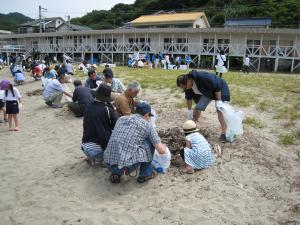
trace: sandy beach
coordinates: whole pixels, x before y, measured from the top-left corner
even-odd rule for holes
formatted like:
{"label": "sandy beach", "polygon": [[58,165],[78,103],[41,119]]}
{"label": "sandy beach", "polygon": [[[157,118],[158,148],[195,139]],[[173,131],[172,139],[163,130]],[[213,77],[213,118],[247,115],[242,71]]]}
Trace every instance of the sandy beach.
{"label": "sandy beach", "polygon": [[[246,113],[256,115],[271,125],[262,130],[246,129],[244,136],[232,144],[226,144],[223,148],[223,154],[211,168],[197,172],[191,175],[181,175],[176,167],[171,167],[167,174],[159,175],[154,179],[144,184],[138,184],[135,179],[126,179],[119,185],[113,185],[108,180],[109,174],[105,168],[89,166],[84,160],[80,147],[82,134],[82,118],[76,118],[71,114],[60,109],[52,109],[46,106],[41,96],[27,96],[26,92],[42,88],[40,82],[29,82],[18,87],[23,97],[24,103],[20,113],[20,132],[9,132],[7,126],[0,125],[0,177],[0,225],[64,225],[135,224],[152,225],[156,224],[201,225],[233,224],[238,225],[293,225],[300,224],[300,159],[297,153],[300,145],[293,145],[286,147],[279,145],[268,129],[276,129],[276,121],[266,114],[257,115],[257,111],[251,108],[240,108]],[[160,111],[157,126],[158,130],[175,127],[180,127],[186,118],[184,109],[176,109],[172,98],[162,99],[167,95],[166,90],[157,90],[153,93],[149,90],[143,90],[140,98],[149,101],[155,109]],[[199,127],[208,131],[210,144],[216,143],[219,135],[219,126],[213,103],[202,117]],[[12,79],[8,67],[0,71],[0,80],[7,78]]]}

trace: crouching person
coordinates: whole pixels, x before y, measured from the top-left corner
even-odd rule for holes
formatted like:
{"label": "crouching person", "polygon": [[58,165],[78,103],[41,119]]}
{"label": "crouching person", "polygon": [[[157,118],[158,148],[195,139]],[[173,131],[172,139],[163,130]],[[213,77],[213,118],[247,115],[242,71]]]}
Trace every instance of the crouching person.
{"label": "crouching person", "polygon": [[113,129],[114,129],[117,118],[114,110],[112,105],[110,104],[111,100],[111,87],[105,84],[101,84],[96,91],[93,91],[93,95],[95,96],[95,100],[93,102],[86,106],[83,122],[83,131],[82,144],[81,146],[82,150],[87,157],[87,161],[92,165],[98,162],[101,162],[103,158],[103,152],[107,145],[111,135]]}
{"label": "crouching person", "polygon": [[139,167],[139,175],[137,180],[140,184],[156,176],[153,172],[151,164],[155,148],[160,154],[164,154],[166,150],[166,146],[162,144],[160,139],[156,131],[149,121],[151,116],[151,107],[145,103],[139,103],[136,107],[136,114],[120,117],[113,131],[107,147],[104,153],[104,160],[108,167],[111,173],[110,180],[113,183],[120,183],[120,179],[123,174],[128,175]]}
{"label": "crouching person", "polygon": [[75,88],[72,99],[73,102],[68,103],[68,107],[73,114],[77,117],[80,117],[84,115],[84,113],[86,106],[92,102],[93,102],[93,96],[91,92],[90,88],[86,87],[83,86],[81,80],[75,80],[73,83]]}
{"label": "crouching person", "polygon": [[195,122],[191,120],[187,120],[183,125],[183,130],[185,134],[186,138],[186,146],[185,148],[180,150],[180,155],[185,163],[185,166],[181,170],[182,173],[187,173],[191,174],[194,173],[194,169],[204,169],[209,167],[214,164],[214,159],[211,148],[210,144],[207,141],[198,131],[199,131],[196,126]]}
{"label": "crouching person", "polygon": [[52,81],[48,82],[43,92],[43,95],[45,102],[47,105],[52,107],[53,108],[61,108],[61,102],[63,95],[64,94],[69,97],[72,98],[72,95],[65,91],[65,86],[62,84],[68,83],[70,79],[71,78],[67,75],[61,75],[58,79],[50,80]]}

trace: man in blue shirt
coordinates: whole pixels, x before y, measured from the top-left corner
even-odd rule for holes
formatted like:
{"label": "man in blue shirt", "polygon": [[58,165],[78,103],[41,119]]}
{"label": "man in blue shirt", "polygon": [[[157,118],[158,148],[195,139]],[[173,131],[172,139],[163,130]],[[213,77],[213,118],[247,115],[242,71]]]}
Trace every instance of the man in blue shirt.
{"label": "man in blue shirt", "polygon": [[[185,91],[185,97],[187,102],[188,112],[188,117],[197,122],[201,114],[201,111],[205,111],[206,108],[211,101],[215,99],[216,107],[217,108],[218,101],[230,101],[230,92],[226,81],[219,77],[207,72],[203,71],[199,71],[193,70],[189,74],[177,76],[177,86],[181,88]],[[226,141],[225,133],[227,128],[222,112],[217,110],[218,118],[221,125],[222,131],[220,138],[222,142]],[[196,105],[193,111],[192,109],[192,103],[194,99]]]}
{"label": "man in blue shirt", "polygon": [[62,75],[57,79],[51,80],[47,85],[44,90],[43,93],[43,97],[47,105],[52,107],[53,108],[61,108],[61,101],[64,93],[67,96],[72,98],[72,95],[65,91],[65,89],[63,85],[61,84],[68,83],[70,78],[70,77],[66,75]]}

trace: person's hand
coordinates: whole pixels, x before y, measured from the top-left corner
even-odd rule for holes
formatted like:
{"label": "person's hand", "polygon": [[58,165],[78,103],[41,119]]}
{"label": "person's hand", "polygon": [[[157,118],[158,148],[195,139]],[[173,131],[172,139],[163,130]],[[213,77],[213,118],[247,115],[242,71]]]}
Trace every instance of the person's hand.
{"label": "person's hand", "polygon": [[188,119],[193,119],[193,110],[192,109],[187,111],[187,115]]}
{"label": "person's hand", "polygon": [[22,109],[23,107],[23,105],[20,101],[19,106],[19,108]]}

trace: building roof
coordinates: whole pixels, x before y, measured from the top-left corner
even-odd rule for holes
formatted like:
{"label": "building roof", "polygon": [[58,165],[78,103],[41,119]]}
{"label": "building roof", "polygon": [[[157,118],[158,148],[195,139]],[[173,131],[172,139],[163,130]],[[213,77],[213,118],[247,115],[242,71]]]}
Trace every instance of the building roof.
{"label": "building roof", "polygon": [[0,30],[0,34],[12,34],[12,32],[7,30]]}
{"label": "building roof", "polygon": [[[18,27],[33,26],[39,26],[40,22],[40,21],[38,18],[37,20],[29,21],[25,23],[18,25]],[[41,21],[44,22],[46,22],[44,23],[51,21],[59,19],[63,21],[65,21],[60,17],[52,17],[50,18],[45,18]]]}
{"label": "building roof", "polygon": [[232,19],[228,19],[225,23],[224,26],[270,26],[272,23],[272,18],[230,18]]}
{"label": "building roof", "polygon": [[204,12],[192,12],[190,13],[177,13],[167,14],[147,15],[141,16],[130,22],[133,25],[137,25],[161,23],[181,22],[192,22],[196,20],[199,17],[203,16],[207,22],[207,20]]}
{"label": "building roof", "polygon": [[72,29],[70,30],[77,31],[87,31],[92,30],[90,27],[77,25],[73,24],[68,24],[66,21],[65,23],[66,25]]}

